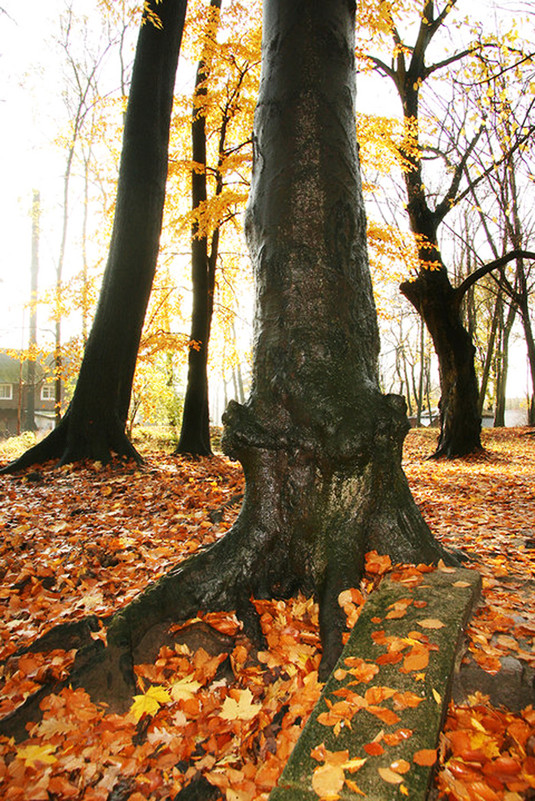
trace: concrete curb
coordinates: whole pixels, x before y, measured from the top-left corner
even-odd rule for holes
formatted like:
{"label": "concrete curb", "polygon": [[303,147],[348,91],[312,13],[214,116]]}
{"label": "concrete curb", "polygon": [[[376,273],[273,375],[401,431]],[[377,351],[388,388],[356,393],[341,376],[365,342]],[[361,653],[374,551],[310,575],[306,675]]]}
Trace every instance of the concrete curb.
{"label": "concrete curb", "polygon": [[393,801],[399,799],[422,801],[426,799],[434,773],[433,749],[436,749],[451,693],[456,657],[463,639],[464,628],[478,599],[481,586],[480,576],[472,569],[439,568],[424,574],[408,569],[384,579],[366,602],[336,667],[330,677],[314,710],[301,735],[277,785],[269,796],[269,801],[318,801],[318,797],[326,800],[359,801],[364,797],[372,801]]}

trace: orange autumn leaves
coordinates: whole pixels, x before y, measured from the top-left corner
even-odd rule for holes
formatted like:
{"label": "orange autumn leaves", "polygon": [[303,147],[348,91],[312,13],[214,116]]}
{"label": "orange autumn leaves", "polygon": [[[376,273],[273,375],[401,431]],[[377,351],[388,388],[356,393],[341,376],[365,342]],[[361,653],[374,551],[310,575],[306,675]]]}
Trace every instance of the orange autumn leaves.
{"label": "orange autumn leaves", "polygon": [[[179,646],[162,651],[155,663],[140,668],[138,696],[160,686],[171,699],[162,696],[155,711],[115,716],[93,704],[82,690],[66,690],[47,699],[43,719],[19,746],[0,738],[0,796],[12,799],[97,801],[128,787],[131,801],[166,799],[192,779],[181,760],[188,760],[232,801],[266,801],[320,692],[315,671],[319,657],[316,608],[308,598],[286,603],[261,602],[258,606],[269,647],[253,661],[245,643],[238,642],[229,657],[230,674],[219,657],[181,652]],[[71,653],[28,654],[15,658],[9,655],[58,622],[77,619],[92,611],[101,616],[122,605],[178,559],[225,533],[238,510],[243,483],[238,467],[218,458],[191,463],[160,454],[150,455],[144,472],[86,466],[58,471],[40,470],[41,478],[0,477],[0,554],[4,564],[0,573],[0,640],[4,662],[0,668],[3,714],[16,706],[51,673],[63,676],[73,658]],[[468,629],[470,655],[487,671],[499,670],[499,659],[509,655],[533,666],[535,627],[532,592],[526,587],[535,551],[529,548],[529,531],[535,530],[533,441],[518,432],[483,432],[490,451],[484,460],[438,463],[424,461],[431,449],[424,434],[410,432],[406,453],[410,484],[431,527],[448,547],[460,547],[481,560],[476,566],[484,575],[484,602]],[[516,713],[493,709],[488,700],[475,699],[462,706],[451,706],[440,750],[439,795],[449,801],[522,801],[533,788],[533,710]],[[402,721],[389,727],[375,715],[383,734],[354,757],[344,753],[334,758],[348,788],[358,787],[358,759],[369,760],[413,735]],[[423,609],[411,642],[382,641],[382,655],[400,667],[413,665],[419,648],[432,641],[437,622]],[[385,572],[393,570],[386,556],[369,554],[365,584],[342,595],[343,609],[357,621],[366,595]],[[368,704],[404,717],[392,699],[368,695],[376,665],[355,661],[343,665],[357,684],[350,688]],[[416,753],[408,760],[391,759],[384,777],[399,776],[391,791],[402,796],[406,762],[414,768]],[[236,621],[205,616],[205,621],[235,635]],[[403,604],[387,611],[390,621],[403,614]],[[407,588],[418,578],[408,570],[403,578]],[[329,765],[329,756],[316,760],[318,768]],[[340,695],[332,699],[333,705],[349,699]],[[417,759],[435,759],[432,752]]]}
{"label": "orange autumn leaves", "polygon": [[262,601],[256,602],[270,650],[256,654],[242,635],[234,615],[208,615],[211,625],[236,635],[236,644],[230,653],[211,655],[201,648],[193,652],[184,644],[163,647],[154,663],[136,666],[139,689],[126,715],[109,714],[104,707],[93,704],[83,690],[64,689],[57,695],[50,695],[42,702],[43,720],[30,728],[28,740],[20,745],[0,737],[0,796],[10,801],[49,801],[50,797],[106,801],[113,789],[129,788],[129,801],[165,799],[176,796],[180,789],[201,774],[212,784],[220,788],[225,798],[264,800],[276,781],[300,733],[303,723],[316,703],[321,687],[316,678],[319,655],[317,608],[312,601],[301,597],[287,603]]}
{"label": "orange autumn leaves", "polygon": [[438,786],[444,797],[469,801],[517,801],[533,797],[535,789],[535,710],[528,706],[520,715],[490,707],[484,696],[476,695],[471,705],[453,709],[447,721],[443,736],[443,766],[438,777]]}

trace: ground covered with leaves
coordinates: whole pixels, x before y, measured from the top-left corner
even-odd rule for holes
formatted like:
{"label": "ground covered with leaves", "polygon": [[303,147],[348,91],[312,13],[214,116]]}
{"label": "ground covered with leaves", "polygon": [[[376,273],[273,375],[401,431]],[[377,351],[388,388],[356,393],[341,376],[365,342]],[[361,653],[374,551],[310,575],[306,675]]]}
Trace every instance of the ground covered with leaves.
{"label": "ground covered with leaves", "polygon": [[[84,691],[65,688],[41,701],[42,718],[29,728],[25,742],[0,736],[0,796],[5,799],[110,801],[175,799],[191,782],[207,782],[229,801],[266,801],[322,689],[316,675],[320,659],[317,608],[312,599],[301,597],[290,601],[256,602],[268,648],[255,653],[232,615],[210,614],[195,621],[196,643],[177,626],[152,662],[137,666],[138,692],[128,713],[120,716],[93,702]],[[102,621],[93,637],[105,638],[105,619],[183,557],[224,535],[239,511],[243,489],[240,467],[219,456],[193,462],[148,449],[144,467],[93,464],[55,469],[50,466],[0,478],[0,635],[0,718],[9,714],[29,695],[52,680],[67,676],[75,651],[21,652],[55,625],[94,615]],[[405,451],[405,467],[416,499],[434,532],[448,548],[462,549],[483,577],[483,600],[469,627],[466,660],[467,690],[451,706],[440,744],[436,791],[440,798],[473,801],[521,801],[535,798],[535,715],[533,703],[535,556],[535,440],[526,429],[484,431],[485,454],[451,462],[426,461],[436,435],[429,431],[410,432]],[[388,565],[371,556],[368,576],[352,595],[341,600],[353,624],[360,606]],[[397,780],[391,783],[392,798],[403,797]],[[411,766],[392,764],[393,778]]]}

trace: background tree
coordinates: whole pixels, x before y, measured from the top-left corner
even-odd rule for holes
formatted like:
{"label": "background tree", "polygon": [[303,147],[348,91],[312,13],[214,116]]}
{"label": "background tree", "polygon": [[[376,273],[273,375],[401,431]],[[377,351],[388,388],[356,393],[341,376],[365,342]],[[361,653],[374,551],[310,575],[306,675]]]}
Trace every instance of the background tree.
{"label": "background tree", "polygon": [[87,457],[106,461],[113,452],[119,455],[138,456],[124,433],[140,337],[155,270],[162,219],[167,171],[169,130],[176,70],[186,7],[186,0],[166,0],[155,5],[146,3],[137,46],[126,118],[113,232],[99,302],[72,401],[59,426],[42,441],[5,469],[9,471],[58,457],[63,463]]}
{"label": "background tree", "polygon": [[402,398],[380,393],[377,368],[378,330],[367,257],[365,216],[360,183],[354,115],[354,5],[344,0],[319,3],[267,0],[264,5],[262,79],[255,124],[255,163],[246,229],[256,276],[256,330],[252,390],[247,404],[230,403],[225,419],[224,450],[243,464],[247,484],[244,505],[235,526],[213,545],[179,565],[114,616],[107,633],[108,647],[83,679],[85,686],[117,703],[131,692],[133,650],[142,655],[144,634],[167,620],[195,616],[200,609],[236,609],[249,635],[260,640],[260,625],[250,597],[286,597],[300,591],[317,594],[320,605],[320,628],[324,650],[321,671],[326,676],[342,649],[343,614],[337,601],[341,589],[357,585],[363,572],[365,553],[372,548],[390,555],[393,561],[433,561],[443,555],[413,501],[400,463],[402,443],[408,427]]}
{"label": "background tree", "polygon": [[[207,235],[199,230],[198,216],[193,222],[191,233],[192,291],[193,298],[191,322],[191,338],[188,357],[188,375],[179,442],[176,449],[176,453],[188,453],[194,455],[211,455],[208,385],[208,346],[210,334],[219,240],[219,226],[213,232],[210,243]],[[207,144],[205,103],[208,91],[207,83],[210,79],[210,64],[220,18],[221,0],[210,0],[210,10],[203,53],[197,67],[192,106],[191,135],[192,153],[191,188],[192,211],[198,215],[207,200]],[[216,186],[216,194],[221,194],[222,182],[220,176]],[[222,133],[223,142],[220,151],[220,159],[224,145],[224,133]]]}
{"label": "background tree", "polygon": [[[485,173],[486,196],[473,192],[476,204],[487,241],[496,253],[497,248],[494,243],[493,226],[489,224],[488,217],[494,220],[501,236],[501,252],[515,250],[518,255],[508,268],[504,266],[497,277],[497,303],[498,323],[503,316],[503,301],[506,297],[510,305],[506,320],[501,326],[504,336],[508,338],[517,310],[523,327],[533,395],[528,404],[528,424],[535,425],[535,337],[531,320],[530,299],[533,289],[533,267],[521,253],[529,250],[533,234],[533,199],[531,169],[531,159],[533,155],[533,136],[526,137],[521,147],[511,152],[511,143],[520,131],[524,135],[531,131],[531,119],[535,102],[530,91],[534,75],[532,66],[526,71],[516,68],[515,83],[511,87],[510,72],[516,67],[515,60],[506,52],[499,51],[491,63],[485,62],[481,64],[479,87],[479,104],[487,119],[485,130],[485,143],[494,163],[494,169]],[[500,406],[505,402],[506,354],[502,351],[504,358],[500,359]],[[492,204],[492,212],[488,214],[489,204]]]}
{"label": "background tree", "polygon": [[[218,42],[222,0],[211,0],[207,19],[202,15],[204,26],[201,57],[198,63],[193,97],[191,125],[191,197],[192,201],[191,248],[192,295],[191,337],[188,358],[188,373],[180,437],[176,452],[197,455],[211,454],[208,373],[208,355],[216,288],[216,271],[218,266],[224,226],[233,218],[244,197],[228,191],[236,181],[236,170],[245,166],[243,159],[249,157],[252,121],[252,97],[256,91],[259,55],[256,51],[257,37],[254,27],[245,33],[243,29],[245,19],[254,20],[255,3],[240,16],[238,32],[234,19],[224,20],[226,39]],[[215,146],[210,147],[209,139],[215,140]]]}
{"label": "background tree", "polygon": [[38,293],[39,255],[40,223],[40,192],[34,189],[32,201],[32,224],[30,286],[30,320],[28,350],[27,375],[24,415],[22,430],[27,431],[36,431],[35,412],[35,404],[37,340],[37,309]]}
{"label": "background tree", "polygon": [[[476,52],[481,54],[483,46],[478,43],[470,44],[428,65],[427,60],[431,44],[455,6],[455,2],[446,2],[440,6],[432,0],[425,0],[419,7],[417,32],[413,44],[407,44],[391,13],[381,20],[392,39],[391,63],[372,55],[368,57],[378,71],[392,80],[401,102],[404,125],[404,142],[400,150],[403,161],[407,201],[407,212],[412,230],[417,238],[420,263],[417,276],[401,284],[401,290],[424,320],[431,335],[438,358],[441,390],[440,408],[441,428],[435,456],[461,456],[481,447],[480,435],[481,423],[478,406],[479,391],[474,362],[474,345],[462,321],[461,305],[467,291],[486,272],[483,268],[455,288],[451,283],[439,242],[438,229],[446,216],[470,191],[466,181],[470,160],[481,138],[483,127],[470,125],[466,119],[462,128],[454,128],[458,133],[456,145],[441,153],[421,138],[422,120],[420,95],[430,77],[463,61]],[[433,152],[444,158],[446,170],[440,174],[442,183],[448,186],[441,196],[430,190],[424,170],[426,155]],[[510,151],[519,146],[526,136],[525,132],[510,143]],[[455,109],[456,96],[448,97],[448,108]],[[482,180],[482,175],[467,180],[476,183]],[[498,264],[488,265],[487,271],[498,268]]]}
{"label": "background tree", "polygon": [[[95,50],[89,40],[87,20],[77,18],[70,4],[60,19],[60,38],[58,43],[64,54],[66,70],[63,97],[69,121],[68,130],[64,136],[66,158],[63,180],[62,223],[56,267],[56,277],[54,299],[54,323],[55,331],[54,354],[55,413],[56,425],[60,423],[63,390],[64,361],[62,351],[62,319],[64,315],[63,281],[71,207],[71,187],[76,156],[84,127],[99,101],[98,76],[113,43],[108,35],[99,41]],[[85,237],[82,242],[82,252],[85,253]],[[82,45],[80,52],[79,45],[81,39]]]}

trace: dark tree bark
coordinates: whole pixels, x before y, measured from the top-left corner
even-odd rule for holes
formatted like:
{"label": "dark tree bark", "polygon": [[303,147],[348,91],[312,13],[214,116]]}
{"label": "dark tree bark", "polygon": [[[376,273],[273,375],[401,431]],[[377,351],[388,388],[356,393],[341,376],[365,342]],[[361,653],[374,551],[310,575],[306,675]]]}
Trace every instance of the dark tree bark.
{"label": "dark tree bark", "polygon": [[[407,210],[412,230],[418,236],[420,268],[416,279],[402,283],[400,289],[421,316],[429,330],[438,359],[441,394],[439,405],[440,419],[440,433],[435,455],[451,457],[462,456],[481,449],[481,419],[478,408],[479,391],[475,368],[475,348],[462,320],[461,305],[464,294],[452,287],[438,244],[438,227],[456,199],[468,152],[457,167],[447,192],[441,202],[432,210],[427,201],[419,144],[405,155],[409,166],[404,173],[407,196]],[[419,93],[421,84],[436,67],[428,67],[425,62],[427,48],[444,20],[448,10],[435,14],[434,0],[427,0],[416,42],[407,65],[402,48],[396,59],[395,68],[386,68],[386,73],[394,80],[402,105],[404,118],[408,131],[417,131],[419,115]]]}
{"label": "dark tree bark", "polygon": [[62,464],[88,458],[107,461],[111,454],[139,458],[126,436],[125,428],[140,337],[155,270],[161,229],[167,172],[169,128],[176,70],[187,0],[165,0],[149,3],[149,10],[160,18],[161,27],[148,20],[146,10],[139,35],[126,117],[114,223],[108,259],[94,322],[87,343],[73,398],[58,427],[46,438],[3,470],[11,471],[52,459],[59,459]]}
{"label": "dark tree bark", "polygon": [[[218,244],[219,236],[211,237],[211,248],[208,236],[199,233],[199,224],[196,220],[192,226],[191,239],[191,262],[193,301],[191,324],[191,343],[188,356],[188,373],[180,437],[175,454],[211,455],[209,412],[208,353],[212,314]],[[205,108],[199,107],[206,98],[209,70],[206,59],[202,57],[197,68],[191,123],[192,159],[196,166],[191,173],[191,194],[193,211],[199,211],[206,202],[208,194],[207,189],[206,117]],[[211,0],[210,8],[219,14],[222,0]]]}
{"label": "dark tree bark", "polygon": [[[470,335],[463,324],[461,305],[466,291],[490,269],[476,270],[461,286],[453,287],[439,248],[437,231],[449,210],[471,191],[473,186],[484,177],[485,171],[464,190],[460,191],[461,181],[467,173],[467,163],[482,133],[482,129],[476,132],[453,168],[450,181],[442,198],[436,200],[433,207],[428,198],[423,175],[423,159],[418,135],[420,90],[427,78],[437,71],[461,60],[480,45],[458,52],[435,64],[426,64],[429,46],[456,2],[444,3],[441,10],[433,0],[425,0],[421,20],[413,47],[401,42],[399,32],[394,28],[392,34],[395,47],[395,55],[390,66],[378,58],[372,58],[376,68],[394,82],[401,102],[407,135],[412,145],[403,155],[407,165],[404,174],[407,198],[407,210],[411,227],[418,238],[420,265],[417,277],[401,284],[400,289],[424,320],[432,339],[439,363],[441,397],[439,405],[440,417],[440,435],[434,456],[459,457],[481,449],[481,418],[478,405],[479,391],[475,368],[475,348]],[[517,141],[510,146],[513,151],[519,145]]]}
{"label": "dark tree bark", "polygon": [[[434,262],[441,265],[440,269],[421,268],[417,280],[402,283],[400,289],[422,317],[431,336],[438,359],[441,396],[439,403],[440,423],[440,434],[434,456],[459,457],[481,449],[481,418],[479,410],[479,390],[475,368],[475,348],[471,338],[462,321],[461,307],[462,295],[451,284],[436,248]],[[426,249],[427,259],[430,252]]]}
{"label": "dark tree bark", "polygon": [[250,597],[287,597],[300,591],[317,596],[320,606],[320,629],[323,646],[322,675],[327,675],[342,649],[343,614],[337,600],[341,590],[358,584],[363,572],[365,553],[371,549],[388,554],[394,562],[432,562],[444,556],[416,507],[401,467],[401,448],[408,426],[403,399],[380,393],[377,362],[379,339],[366,250],[366,224],[361,191],[354,118],[354,3],[342,0],[323,3],[306,0],[267,0],[264,5],[263,75],[255,123],[255,160],[247,223],[247,233],[256,275],[256,331],[252,392],[246,405],[231,402],[225,415],[224,450],[243,464],[247,483],[244,504],[235,526],[220,540],[176,567],[114,616],[107,633],[107,646],[96,665],[79,673],[79,681],[94,694],[117,705],[132,692],[132,661],[142,656],[145,638],[166,620],[190,618],[202,610],[235,609],[250,637],[261,642],[260,628]]}

